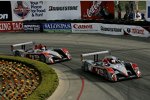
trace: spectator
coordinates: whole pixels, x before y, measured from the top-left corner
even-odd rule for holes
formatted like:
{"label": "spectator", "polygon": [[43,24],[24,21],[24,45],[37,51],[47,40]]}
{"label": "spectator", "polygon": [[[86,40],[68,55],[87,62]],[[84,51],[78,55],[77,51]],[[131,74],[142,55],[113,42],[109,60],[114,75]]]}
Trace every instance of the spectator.
{"label": "spectator", "polygon": [[118,14],[118,19],[121,19],[121,10],[122,12],[121,6],[119,1],[117,5],[118,11],[117,10]]}
{"label": "spectator", "polygon": [[141,13],[137,10],[135,13],[135,15],[134,19],[137,21],[141,20],[142,18],[142,17]]}
{"label": "spectator", "polygon": [[128,16],[129,18],[129,20],[134,20],[135,19],[135,15],[134,12],[130,12]]}

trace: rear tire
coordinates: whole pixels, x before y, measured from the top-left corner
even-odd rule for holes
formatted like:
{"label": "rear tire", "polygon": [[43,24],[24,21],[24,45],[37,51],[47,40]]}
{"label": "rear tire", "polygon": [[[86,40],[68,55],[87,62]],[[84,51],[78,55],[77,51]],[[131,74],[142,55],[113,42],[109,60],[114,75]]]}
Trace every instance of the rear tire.
{"label": "rear tire", "polygon": [[43,55],[40,56],[40,61],[46,63],[46,57]]}

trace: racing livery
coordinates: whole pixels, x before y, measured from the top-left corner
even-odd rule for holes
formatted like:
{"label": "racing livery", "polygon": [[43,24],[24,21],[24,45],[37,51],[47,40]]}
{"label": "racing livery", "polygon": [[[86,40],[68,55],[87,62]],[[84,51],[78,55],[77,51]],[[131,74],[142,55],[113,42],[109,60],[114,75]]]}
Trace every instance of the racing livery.
{"label": "racing livery", "polygon": [[[110,55],[110,52],[108,51],[101,51],[99,52],[95,52],[91,53],[81,54],[82,67],[81,67],[83,71],[89,71],[97,74],[104,77],[106,79],[110,81],[116,82],[117,81],[124,79],[133,78],[137,78],[141,77],[141,73],[137,64],[134,63],[121,61],[120,59],[114,56]],[[90,56],[94,56],[94,60],[85,59],[85,57],[89,57]],[[109,54],[103,57],[104,58],[99,59],[99,55],[100,55],[104,54],[102,55],[107,54]]]}
{"label": "racing livery", "polygon": [[[34,60],[43,61],[41,62],[52,64],[60,61],[69,60],[71,59],[71,56],[67,48],[53,48],[47,49],[47,47],[46,46],[41,44],[36,44],[35,46],[35,43],[31,41],[32,42],[27,42],[16,44],[11,45],[11,50],[13,55],[16,56],[26,57]],[[21,47],[21,49],[19,48],[16,47]]]}

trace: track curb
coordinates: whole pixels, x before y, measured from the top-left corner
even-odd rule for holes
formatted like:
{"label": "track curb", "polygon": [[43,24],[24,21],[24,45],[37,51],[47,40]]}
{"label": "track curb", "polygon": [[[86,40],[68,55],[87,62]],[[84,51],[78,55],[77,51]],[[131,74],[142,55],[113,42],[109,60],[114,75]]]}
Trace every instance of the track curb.
{"label": "track curb", "polygon": [[45,100],[61,100],[62,98],[68,90],[69,86],[69,81],[66,75],[61,71],[55,68],[51,68],[54,69],[58,76],[59,82],[58,86],[52,95]]}

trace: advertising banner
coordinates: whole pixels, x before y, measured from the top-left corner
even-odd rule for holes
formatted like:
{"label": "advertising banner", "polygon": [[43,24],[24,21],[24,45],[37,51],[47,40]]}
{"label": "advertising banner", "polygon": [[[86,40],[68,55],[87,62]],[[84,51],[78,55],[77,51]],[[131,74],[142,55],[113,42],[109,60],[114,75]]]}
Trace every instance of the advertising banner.
{"label": "advertising banner", "polygon": [[22,32],[23,30],[23,23],[19,21],[15,21],[17,22],[0,22],[0,32]]}
{"label": "advertising banner", "polygon": [[84,19],[114,19],[114,1],[81,1],[81,18]]}
{"label": "advertising banner", "polygon": [[[12,16],[11,9],[11,5],[10,1],[0,1],[0,21],[12,21]],[[6,8],[6,6],[7,6],[7,7]]]}
{"label": "advertising banner", "polygon": [[39,20],[46,19],[46,8],[45,4],[46,6],[46,1],[11,1],[12,13],[13,21],[17,21],[30,20]]}
{"label": "advertising banner", "polygon": [[132,36],[146,37],[150,37],[150,32],[147,31],[147,30],[140,26],[134,26],[128,25],[124,25],[124,30],[125,34],[128,34]]}
{"label": "advertising banner", "polygon": [[41,27],[40,24],[36,23],[25,23],[24,22],[23,27],[24,32],[40,32],[41,31]]}
{"label": "advertising banner", "polygon": [[123,25],[113,24],[107,24],[99,23],[99,32],[103,34],[116,35],[123,35],[124,34],[123,29]]}
{"label": "advertising banner", "polygon": [[147,0],[146,3],[146,20],[150,22],[150,1]]}
{"label": "advertising banner", "polygon": [[72,29],[72,33],[98,33],[99,28],[97,23],[71,23]]}
{"label": "advertising banner", "polygon": [[50,1],[52,2],[47,2],[47,9],[46,7],[47,11],[47,20],[55,20],[70,19],[81,19],[81,12],[80,5],[80,1]]}
{"label": "advertising banner", "polygon": [[43,31],[46,32],[71,32],[71,23],[44,23],[42,24],[43,28]]}

